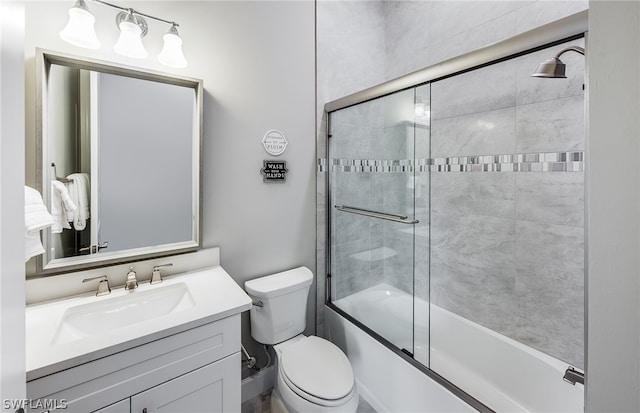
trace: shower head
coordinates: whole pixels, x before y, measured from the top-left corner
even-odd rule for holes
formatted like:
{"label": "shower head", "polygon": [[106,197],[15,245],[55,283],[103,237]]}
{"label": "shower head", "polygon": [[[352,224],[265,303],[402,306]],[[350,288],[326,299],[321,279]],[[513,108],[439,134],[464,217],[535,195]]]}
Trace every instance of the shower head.
{"label": "shower head", "polygon": [[563,53],[570,51],[574,51],[583,55],[585,52],[583,48],[576,46],[571,46],[562,50],[555,56],[551,58],[546,60],[539,65],[536,70],[531,76],[533,77],[548,78],[566,78],[565,71],[566,66],[559,58]]}
{"label": "shower head", "polygon": [[565,71],[566,65],[557,57],[552,57],[539,64],[535,72],[531,75],[532,77],[551,78],[566,78]]}

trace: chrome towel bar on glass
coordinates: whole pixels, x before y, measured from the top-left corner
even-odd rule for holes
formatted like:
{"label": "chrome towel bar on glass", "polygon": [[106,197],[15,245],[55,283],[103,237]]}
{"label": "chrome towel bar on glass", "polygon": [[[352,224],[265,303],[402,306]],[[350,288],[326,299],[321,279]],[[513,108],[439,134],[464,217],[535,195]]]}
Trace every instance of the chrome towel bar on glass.
{"label": "chrome towel bar on glass", "polygon": [[419,220],[413,219],[409,219],[408,216],[391,214],[380,212],[359,208],[341,205],[334,205],[335,208],[340,211],[352,213],[366,216],[376,218],[383,219],[395,222],[407,224],[415,224],[419,223]]}

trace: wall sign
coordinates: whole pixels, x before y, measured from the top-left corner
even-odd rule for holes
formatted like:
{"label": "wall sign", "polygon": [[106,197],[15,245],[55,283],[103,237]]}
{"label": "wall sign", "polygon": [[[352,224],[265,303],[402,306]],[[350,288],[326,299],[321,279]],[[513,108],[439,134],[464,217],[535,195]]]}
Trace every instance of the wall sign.
{"label": "wall sign", "polygon": [[270,155],[277,156],[282,154],[286,149],[288,143],[283,133],[277,130],[270,130],[263,136],[262,143],[265,149]]}
{"label": "wall sign", "polygon": [[286,161],[263,160],[263,167],[260,171],[263,176],[263,182],[268,183],[284,183],[286,180],[286,173],[289,171],[286,167]]}

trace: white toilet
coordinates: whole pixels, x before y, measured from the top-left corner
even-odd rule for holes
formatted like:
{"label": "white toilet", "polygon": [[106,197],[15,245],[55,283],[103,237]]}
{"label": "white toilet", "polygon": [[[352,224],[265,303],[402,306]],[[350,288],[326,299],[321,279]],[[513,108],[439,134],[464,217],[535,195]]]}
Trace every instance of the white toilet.
{"label": "white toilet", "polygon": [[305,328],[307,296],[314,275],[305,266],[294,269],[245,282],[245,289],[252,298],[254,304],[250,311],[251,325],[251,333],[254,339],[260,343],[273,345],[277,358],[275,365],[276,371],[275,387],[271,397],[271,408],[273,413],[280,412],[356,412],[359,398],[352,369],[348,359],[336,345],[322,338],[302,335]]}

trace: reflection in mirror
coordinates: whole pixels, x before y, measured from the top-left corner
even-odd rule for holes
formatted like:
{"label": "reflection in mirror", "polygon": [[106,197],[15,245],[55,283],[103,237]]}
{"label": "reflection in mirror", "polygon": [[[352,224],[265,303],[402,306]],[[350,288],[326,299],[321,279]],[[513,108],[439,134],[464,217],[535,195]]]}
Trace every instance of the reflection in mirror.
{"label": "reflection in mirror", "polygon": [[200,185],[201,103],[202,85],[200,81],[151,73],[58,55],[42,51],[40,55],[40,96],[38,158],[41,170],[39,188],[57,224],[44,233],[45,255],[38,259],[37,269],[40,275],[100,265],[194,250],[200,246]]}

